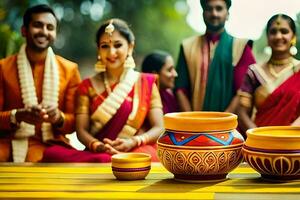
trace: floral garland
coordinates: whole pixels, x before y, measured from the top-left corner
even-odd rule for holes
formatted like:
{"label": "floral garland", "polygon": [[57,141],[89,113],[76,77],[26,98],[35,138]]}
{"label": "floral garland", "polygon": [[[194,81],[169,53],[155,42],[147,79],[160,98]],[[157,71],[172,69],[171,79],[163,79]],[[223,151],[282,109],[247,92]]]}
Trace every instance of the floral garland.
{"label": "floral garland", "polygon": [[[130,68],[131,69],[126,69],[121,76],[120,81],[115,87],[113,91],[111,91],[107,98],[102,103],[91,116],[92,121],[91,132],[94,135],[100,131],[104,126],[115,114],[128,95],[134,85],[138,79],[138,78],[140,74],[132,69]],[[134,101],[134,105],[133,112],[132,112],[130,116],[132,117],[131,115],[135,115],[137,110],[138,102],[137,94],[135,93]]]}
{"label": "floral garland", "polygon": [[[56,62],[55,55],[51,47],[49,46],[45,63],[44,77],[43,86],[43,92],[42,105],[51,105],[58,106],[59,86],[59,75],[58,66]],[[21,91],[23,103],[27,107],[38,104],[37,96],[32,74],[32,70],[26,54],[26,43],[20,49],[17,59],[17,65]],[[28,137],[35,135],[35,126],[25,122],[21,122],[19,127],[16,132],[12,141],[13,162],[24,162],[27,154],[28,148]],[[44,142],[48,140],[53,138],[53,135],[51,123],[42,123],[42,137]]]}

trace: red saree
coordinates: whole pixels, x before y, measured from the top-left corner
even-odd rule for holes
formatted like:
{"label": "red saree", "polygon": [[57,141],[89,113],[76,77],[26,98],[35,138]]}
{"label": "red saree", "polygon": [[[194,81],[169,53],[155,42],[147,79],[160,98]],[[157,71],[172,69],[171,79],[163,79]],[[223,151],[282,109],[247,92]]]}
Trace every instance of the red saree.
{"label": "red saree", "polygon": [[[147,114],[150,109],[150,105],[152,93],[152,88],[156,78],[154,75],[141,73],[137,81],[117,111],[108,122],[104,125],[102,129],[93,136],[101,141],[105,138],[115,140],[119,135],[125,125],[128,124],[138,130],[142,127],[146,118]],[[91,152],[87,149],[84,151],[80,151],[73,149],[68,149],[64,147],[54,146],[47,149],[44,154],[43,162],[111,162],[111,155],[106,153],[97,153]],[[106,91],[99,95],[95,91],[90,80],[91,79],[85,79],[79,86],[77,90],[77,96],[88,96],[89,100],[89,112],[91,116],[109,95]],[[152,157],[152,161],[158,161],[156,153],[156,144],[147,144],[133,149],[132,152],[138,152],[149,153]],[[134,102],[133,100],[135,92],[138,92],[138,108],[134,119],[129,120],[129,116],[132,111]],[[113,90],[116,86],[115,84],[112,88]]]}
{"label": "red saree", "polygon": [[289,125],[295,120],[299,117],[300,111],[300,71],[293,75],[284,82],[275,90],[269,96],[264,102],[258,109],[255,120],[255,124],[258,126],[264,126]]}

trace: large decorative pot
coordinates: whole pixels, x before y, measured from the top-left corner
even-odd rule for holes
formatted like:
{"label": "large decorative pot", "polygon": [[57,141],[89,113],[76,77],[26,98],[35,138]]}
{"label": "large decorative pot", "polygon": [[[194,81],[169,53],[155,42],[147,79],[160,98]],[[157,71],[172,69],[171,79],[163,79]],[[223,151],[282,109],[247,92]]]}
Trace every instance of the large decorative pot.
{"label": "large decorative pot", "polygon": [[275,181],[282,181],[287,180],[300,179],[300,127],[282,126],[271,126],[269,127],[263,127],[251,129],[247,131],[247,138],[244,146],[243,147],[243,154],[245,159],[249,164],[253,168],[260,173],[263,178]]}
{"label": "large decorative pot", "polygon": [[213,181],[218,181],[226,179],[227,174],[239,165],[242,159],[242,154],[241,149],[244,142],[243,136],[234,129],[237,127],[237,116],[231,113],[219,112],[182,112],[180,113],[169,113],[164,116],[165,127],[165,131],[158,140],[158,156],[161,162],[167,170],[174,174],[175,179],[178,180],[190,182]]}

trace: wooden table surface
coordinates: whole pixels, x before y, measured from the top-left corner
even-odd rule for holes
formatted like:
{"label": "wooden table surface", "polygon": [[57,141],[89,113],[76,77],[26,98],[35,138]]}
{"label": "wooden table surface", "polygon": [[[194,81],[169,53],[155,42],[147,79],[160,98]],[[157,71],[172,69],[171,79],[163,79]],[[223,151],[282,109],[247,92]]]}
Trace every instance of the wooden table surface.
{"label": "wooden table surface", "polygon": [[257,200],[264,199],[278,199],[282,200],[295,199],[300,200],[300,181],[296,181],[281,183],[267,182],[260,178],[259,174],[244,164],[240,165],[239,167],[229,174],[228,179],[222,182],[214,183],[187,183],[179,182],[173,179],[173,175],[165,170],[160,163],[152,163],[152,167],[151,171],[145,180],[129,181],[122,181],[116,180],[112,173],[110,164],[50,164],[40,163],[36,164],[28,163],[23,164],[3,163],[0,166],[0,199],[99,199],[220,199],[224,200],[229,199],[253,199]]}

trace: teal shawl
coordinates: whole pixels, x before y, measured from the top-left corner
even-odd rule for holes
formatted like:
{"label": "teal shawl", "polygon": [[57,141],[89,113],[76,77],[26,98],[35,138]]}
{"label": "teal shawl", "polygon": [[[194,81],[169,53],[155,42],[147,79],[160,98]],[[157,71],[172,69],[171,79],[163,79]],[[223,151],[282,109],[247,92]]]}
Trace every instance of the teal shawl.
{"label": "teal shawl", "polygon": [[204,111],[223,111],[227,108],[231,101],[234,95],[233,86],[233,74],[232,55],[233,37],[229,35],[225,30],[221,35],[220,40],[216,48],[215,52],[214,57],[209,67],[207,84],[206,91],[203,108]]}

